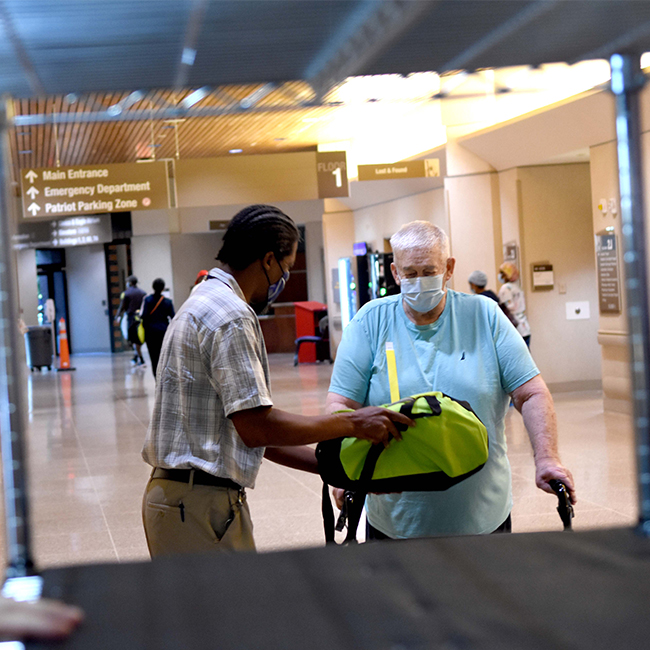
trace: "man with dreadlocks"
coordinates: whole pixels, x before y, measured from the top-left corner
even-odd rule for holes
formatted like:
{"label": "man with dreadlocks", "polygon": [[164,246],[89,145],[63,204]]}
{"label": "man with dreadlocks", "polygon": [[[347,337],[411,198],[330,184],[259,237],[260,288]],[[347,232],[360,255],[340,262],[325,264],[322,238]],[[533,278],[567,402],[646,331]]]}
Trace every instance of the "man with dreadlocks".
{"label": "man with dreadlocks", "polygon": [[307,444],[348,435],[386,444],[391,436],[401,438],[393,422],[414,423],[403,415],[381,408],[371,407],[344,414],[308,417],[274,409],[270,389],[268,360],[257,315],[278,296],[284,287],[296,255],[299,232],[291,218],[272,205],[252,205],[239,212],[230,222],[217,258],[219,265],[213,268],[180,309],[168,328],[160,355],[154,408],[143,450],[143,459],[154,468],[143,498],[143,521],[151,557],[164,554],[255,549],[245,488],[252,488],[263,457],[293,468],[317,472],[314,450]]}

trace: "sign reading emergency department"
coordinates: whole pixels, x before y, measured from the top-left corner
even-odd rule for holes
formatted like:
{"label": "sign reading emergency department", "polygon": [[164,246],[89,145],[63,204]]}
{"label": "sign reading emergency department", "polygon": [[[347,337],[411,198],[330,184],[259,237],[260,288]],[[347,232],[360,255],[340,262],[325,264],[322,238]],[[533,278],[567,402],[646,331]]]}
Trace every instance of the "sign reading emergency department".
{"label": "sign reading emergency department", "polygon": [[157,162],[114,164],[72,167],[25,169],[21,170],[23,212],[25,218],[49,217],[53,218],[65,216],[169,208],[166,162]]}
{"label": "sign reading emergency department", "polygon": [[425,160],[406,161],[392,164],[370,165],[358,165],[358,181],[379,180],[386,180],[410,178],[431,177],[440,177],[440,159],[427,159]]}

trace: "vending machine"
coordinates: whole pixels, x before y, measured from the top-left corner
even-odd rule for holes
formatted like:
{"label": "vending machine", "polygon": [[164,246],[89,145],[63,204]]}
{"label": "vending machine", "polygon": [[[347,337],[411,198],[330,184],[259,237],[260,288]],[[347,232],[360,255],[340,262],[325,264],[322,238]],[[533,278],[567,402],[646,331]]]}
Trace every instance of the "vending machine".
{"label": "vending machine", "polygon": [[372,300],[399,293],[399,289],[394,280],[390,267],[393,257],[391,253],[376,253],[368,252],[366,245],[354,244],[353,252],[361,254],[339,259],[338,268],[342,326],[344,328],[361,306]]}

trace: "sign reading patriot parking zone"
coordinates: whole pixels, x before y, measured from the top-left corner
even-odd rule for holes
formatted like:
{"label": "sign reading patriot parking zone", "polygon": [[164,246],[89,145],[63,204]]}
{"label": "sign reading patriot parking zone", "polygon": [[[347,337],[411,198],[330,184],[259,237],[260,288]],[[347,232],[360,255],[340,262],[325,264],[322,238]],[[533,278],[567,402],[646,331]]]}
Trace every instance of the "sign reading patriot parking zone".
{"label": "sign reading patriot parking zone", "polygon": [[55,217],[170,208],[166,165],[164,161],[154,162],[30,169],[21,171],[23,215],[25,219]]}

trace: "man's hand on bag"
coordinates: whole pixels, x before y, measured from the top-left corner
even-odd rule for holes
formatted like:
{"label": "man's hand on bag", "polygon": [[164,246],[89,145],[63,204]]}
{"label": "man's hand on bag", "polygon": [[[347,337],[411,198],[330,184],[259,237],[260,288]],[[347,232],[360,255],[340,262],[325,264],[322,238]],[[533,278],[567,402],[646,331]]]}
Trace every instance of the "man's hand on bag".
{"label": "man's hand on bag", "polygon": [[415,422],[403,414],[380,407],[366,407],[347,413],[343,414],[352,421],[354,429],[351,435],[358,438],[369,440],[374,444],[381,443],[385,446],[389,444],[391,437],[401,441],[402,437],[394,423],[399,423],[409,427],[415,425]]}

